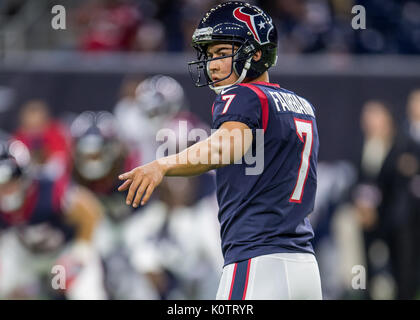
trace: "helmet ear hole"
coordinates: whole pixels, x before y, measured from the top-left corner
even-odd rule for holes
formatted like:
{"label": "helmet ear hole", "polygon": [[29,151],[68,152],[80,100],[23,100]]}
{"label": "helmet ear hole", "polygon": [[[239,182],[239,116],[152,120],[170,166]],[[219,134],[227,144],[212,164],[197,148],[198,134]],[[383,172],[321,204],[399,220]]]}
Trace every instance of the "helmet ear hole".
{"label": "helmet ear hole", "polygon": [[260,61],[260,60],[262,57],[262,52],[263,51],[259,50],[255,52],[253,56],[252,60],[256,62]]}

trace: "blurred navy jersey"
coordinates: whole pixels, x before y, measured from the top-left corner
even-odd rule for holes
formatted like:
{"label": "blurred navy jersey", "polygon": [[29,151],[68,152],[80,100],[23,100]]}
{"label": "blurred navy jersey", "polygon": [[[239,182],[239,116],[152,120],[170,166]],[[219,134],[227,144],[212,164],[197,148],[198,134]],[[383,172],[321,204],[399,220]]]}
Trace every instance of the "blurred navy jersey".
{"label": "blurred navy jersey", "polygon": [[[311,242],[314,235],[312,227],[307,217],[313,210],[317,183],[316,173],[319,144],[318,134],[313,106],[305,99],[274,84],[262,82],[255,82],[251,84],[239,84],[223,90],[216,98],[212,110],[213,118],[212,129],[218,129],[225,121],[238,121],[244,123],[253,130],[253,153],[261,163],[262,171],[258,174],[247,174],[245,168],[257,167],[259,164],[247,164],[243,157],[241,163],[228,165],[216,170],[217,196],[219,207],[218,217],[221,225],[222,250],[225,260],[225,265],[261,255],[286,252],[290,253],[299,252],[314,253]],[[255,140],[259,128],[263,141]]]}
{"label": "blurred navy jersey", "polygon": [[21,243],[31,251],[35,253],[52,252],[60,248],[75,236],[75,227],[67,222],[66,218],[61,209],[61,204],[69,184],[67,177],[63,177],[55,181],[43,178],[32,181],[30,186],[26,194],[25,201],[21,209],[11,213],[0,212],[0,230],[15,227]]}

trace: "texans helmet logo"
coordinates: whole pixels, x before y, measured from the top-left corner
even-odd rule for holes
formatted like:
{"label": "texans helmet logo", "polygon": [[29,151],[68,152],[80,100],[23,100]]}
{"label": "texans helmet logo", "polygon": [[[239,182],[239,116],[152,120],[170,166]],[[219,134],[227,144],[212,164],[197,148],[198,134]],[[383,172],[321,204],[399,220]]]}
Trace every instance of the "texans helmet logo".
{"label": "texans helmet logo", "polygon": [[242,7],[239,7],[234,10],[233,14],[236,19],[246,24],[248,28],[252,33],[256,41],[261,45],[269,42],[268,36],[270,31],[273,27],[271,20],[267,22],[267,19],[263,15],[263,13],[252,15],[242,12]]}

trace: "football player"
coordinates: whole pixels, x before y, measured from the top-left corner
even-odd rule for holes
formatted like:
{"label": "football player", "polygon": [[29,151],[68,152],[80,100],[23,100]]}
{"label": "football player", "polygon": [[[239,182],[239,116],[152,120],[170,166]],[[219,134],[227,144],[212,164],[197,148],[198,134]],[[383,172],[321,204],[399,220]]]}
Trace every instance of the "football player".
{"label": "football player", "polygon": [[119,125],[119,134],[126,144],[130,146],[130,150],[137,149],[141,163],[147,163],[155,159],[156,149],[158,146],[156,142],[156,133],[163,127],[164,123],[173,118],[181,109],[185,109],[186,103],[184,91],[179,82],[168,76],[158,75],[154,75],[144,79],[134,87],[135,82],[123,86],[128,86],[127,93],[125,97],[119,101],[114,109],[114,113]]}
{"label": "football player", "polygon": [[[68,299],[105,299],[102,283],[102,271],[99,259],[91,244],[94,229],[103,209],[92,193],[81,187],[70,183],[67,176],[62,176],[58,179],[52,180],[46,177],[34,177],[28,165],[30,160],[29,152],[21,141],[0,143],[0,231],[2,235],[0,253],[1,272],[0,277],[0,295],[4,298],[51,298],[64,297]],[[55,288],[53,275],[61,269],[61,279]]]}
{"label": "football player", "polygon": [[[219,230],[214,212],[217,208],[213,178],[204,174],[186,179],[182,177],[169,177],[163,180],[158,193],[159,199],[149,204],[142,213],[131,220],[124,233],[124,239],[131,253],[130,258],[133,265],[140,274],[144,274],[159,294],[161,299],[208,299],[214,296],[217,286],[217,280],[222,262],[218,239]],[[181,143],[191,132],[199,128],[205,130],[206,126],[191,113],[184,111],[166,123],[164,127],[172,129],[175,134],[169,138],[176,150],[182,151],[189,145]]]}
{"label": "football player", "polygon": [[31,166],[37,170],[37,174],[46,176],[53,180],[62,175],[70,175],[72,163],[71,162],[71,141],[65,125],[60,121],[52,117],[49,107],[45,101],[33,99],[27,102],[23,105],[19,115],[19,126],[13,135],[13,139],[23,142],[29,150],[31,155]]}
{"label": "football player", "polygon": [[163,157],[143,166],[138,167],[120,176],[124,183],[119,187],[120,191],[129,190],[125,202],[135,207],[145,204],[164,176],[192,176],[216,169],[217,193],[224,267],[216,299],[322,299],[321,285],[318,267],[311,242],[314,236],[308,217],[313,209],[317,182],[316,174],[319,142],[314,108],[306,99],[269,81],[268,69],[277,63],[277,33],[271,18],[259,8],[244,2],[235,1],[220,4],[209,10],[201,20],[193,35],[192,44],[198,54],[198,60],[189,64],[196,86],[208,86],[217,93],[212,109],[214,131],[211,136],[172,156]]}
{"label": "football player", "polygon": [[146,287],[143,280],[130,265],[127,253],[127,249],[122,240],[125,230],[124,226],[131,223],[130,219],[139,211],[124,205],[124,196],[115,189],[118,183],[116,174],[138,162],[137,152],[128,152],[125,144],[117,133],[117,121],[114,115],[106,111],[85,111],[76,117],[71,125],[71,133],[74,140],[74,167],[73,176],[76,182],[93,192],[104,208],[104,214],[98,224],[93,239],[94,246],[100,254],[104,268],[105,283],[108,299],[147,299],[156,297]]}

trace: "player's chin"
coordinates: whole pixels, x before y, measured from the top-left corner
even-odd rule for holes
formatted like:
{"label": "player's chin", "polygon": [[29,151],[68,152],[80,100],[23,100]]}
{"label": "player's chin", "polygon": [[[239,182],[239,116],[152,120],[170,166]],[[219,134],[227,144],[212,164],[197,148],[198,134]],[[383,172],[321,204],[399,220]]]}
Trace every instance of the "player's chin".
{"label": "player's chin", "polygon": [[215,83],[213,86],[215,87],[219,87],[231,84],[231,80],[230,82],[229,79],[226,79]]}

